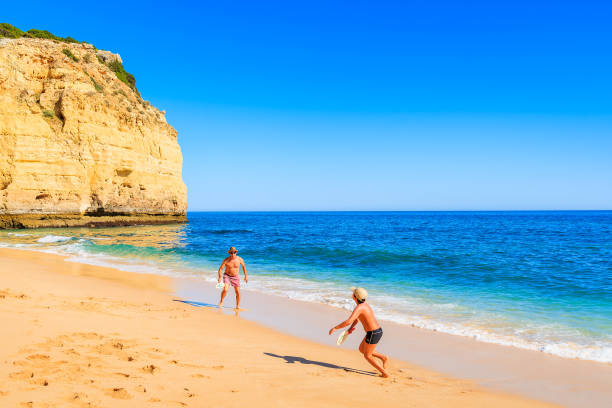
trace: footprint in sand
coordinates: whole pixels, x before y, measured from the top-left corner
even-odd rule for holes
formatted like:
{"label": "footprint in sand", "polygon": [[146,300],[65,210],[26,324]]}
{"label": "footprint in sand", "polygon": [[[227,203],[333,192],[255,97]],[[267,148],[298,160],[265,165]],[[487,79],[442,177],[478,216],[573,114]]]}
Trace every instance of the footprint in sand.
{"label": "footprint in sand", "polygon": [[199,374],[199,373],[197,374],[192,374],[191,377],[195,378],[199,378],[210,379],[211,377],[207,375]]}
{"label": "footprint in sand", "polygon": [[44,386],[48,386],[49,384],[48,380],[44,379],[39,379],[34,382],[38,385]]}
{"label": "footprint in sand", "polygon": [[32,354],[34,355],[27,356],[26,359],[31,360],[39,360],[37,361],[44,360],[49,360],[51,356],[39,354]]}
{"label": "footprint in sand", "polygon": [[77,337],[81,339],[85,339],[89,340],[100,339],[104,338],[104,336],[94,332],[90,332],[88,333],[73,333],[72,336]]}
{"label": "footprint in sand", "polygon": [[24,294],[14,294],[10,292],[12,291],[7,290],[4,290],[0,291],[0,299],[4,299],[9,297],[19,299],[26,299],[30,298],[26,295]]}
{"label": "footprint in sand", "polygon": [[142,368],[143,371],[148,373],[153,374],[159,371],[159,367],[157,367],[153,365],[148,365]]}
{"label": "footprint in sand", "polygon": [[99,354],[107,355],[122,354],[122,349],[123,351],[124,346],[121,342],[113,341],[115,340],[111,340],[100,344],[94,347],[95,352]]}
{"label": "footprint in sand", "polygon": [[82,400],[87,398],[87,395],[82,393],[75,392],[70,398],[69,401]]}
{"label": "footprint in sand", "polygon": [[71,349],[63,351],[64,354],[67,354],[73,356],[80,356],[80,352],[79,354],[74,348],[71,348]]}
{"label": "footprint in sand", "polygon": [[133,397],[123,388],[113,388],[106,391],[105,394],[118,399],[130,399]]}
{"label": "footprint in sand", "polygon": [[34,373],[30,371],[21,371],[19,372],[10,373],[9,375],[9,378],[14,379],[29,379],[34,377]]}
{"label": "footprint in sand", "polygon": [[184,363],[180,363],[176,360],[171,360],[170,363],[178,365],[179,367],[194,368],[200,368],[198,369],[206,368],[205,366],[196,364]]}

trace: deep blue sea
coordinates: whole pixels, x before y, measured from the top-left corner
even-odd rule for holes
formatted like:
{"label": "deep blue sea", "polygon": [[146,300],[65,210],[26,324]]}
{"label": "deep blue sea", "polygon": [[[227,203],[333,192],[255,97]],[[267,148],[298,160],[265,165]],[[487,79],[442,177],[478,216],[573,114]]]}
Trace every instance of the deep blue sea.
{"label": "deep blue sea", "polygon": [[216,271],[230,245],[238,248],[248,267],[250,282],[248,288],[297,299],[351,308],[349,286],[364,286],[370,293],[370,301],[380,319],[471,337],[478,340],[537,350],[570,358],[612,362],[612,211],[584,212],[386,212],[188,213],[189,223],[184,225],[1,231],[0,246],[28,248],[71,255],[73,261],[112,266],[131,271],[156,273],[174,276],[194,276],[211,282],[216,280]]}

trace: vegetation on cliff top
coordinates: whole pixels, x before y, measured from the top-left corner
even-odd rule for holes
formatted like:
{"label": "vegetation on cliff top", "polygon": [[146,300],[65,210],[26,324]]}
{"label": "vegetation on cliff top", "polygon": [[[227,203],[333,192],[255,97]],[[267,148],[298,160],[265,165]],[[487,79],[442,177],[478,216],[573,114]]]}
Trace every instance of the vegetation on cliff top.
{"label": "vegetation on cliff top", "polygon": [[[31,29],[25,32],[14,26],[8,23],[0,23],[0,38],[34,38],[47,39],[67,43],[80,43],[80,42],[71,37],[59,37],[45,30]],[[104,65],[108,66],[109,69],[114,72],[117,78],[123,82],[138,94],[139,93],[136,87],[136,80],[134,76],[126,71],[121,62],[115,60],[107,63],[99,56],[97,56],[99,62]],[[61,51],[74,61],[78,63],[79,59],[68,49],[66,48]],[[98,85],[94,84],[96,90],[101,91]],[[85,62],[89,62],[89,55],[87,55],[85,61]]]}
{"label": "vegetation on cliff top", "polygon": [[25,32],[7,23],[0,23],[0,37],[15,38],[25,37],[28,38],[37,38],[54,40],[67,43],[77,43],[80,42],[71,37],[59,37],[45,30],[31,29]]}

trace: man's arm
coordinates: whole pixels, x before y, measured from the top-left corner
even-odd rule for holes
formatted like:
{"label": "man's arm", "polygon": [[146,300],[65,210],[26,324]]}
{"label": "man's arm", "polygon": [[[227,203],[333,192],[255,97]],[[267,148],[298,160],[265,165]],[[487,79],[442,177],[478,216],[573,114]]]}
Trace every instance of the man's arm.
{"label": "man's arm", "polygon": [[248,283],[248,279],[246,266],[243,259],[241,257],[240,261],[241,265],[242,266],[245,278],[245,282]]}
{"label": "man's arm", "polygon": [[358,321],[357,319],[361,313],[361,309],[358,305],[352,313],[348,319],[341,323],[331,329],[330,328],[329,334],[331,335],[334,331],[350,325],[352,325],[351,328],[354,328]]}
{"label": "man's arm", "polygon": [[222,279],[221,271],[222,271],[224,267],[227,260],[226,258],[222,263],[218,271],[218,283],[220,283]]}

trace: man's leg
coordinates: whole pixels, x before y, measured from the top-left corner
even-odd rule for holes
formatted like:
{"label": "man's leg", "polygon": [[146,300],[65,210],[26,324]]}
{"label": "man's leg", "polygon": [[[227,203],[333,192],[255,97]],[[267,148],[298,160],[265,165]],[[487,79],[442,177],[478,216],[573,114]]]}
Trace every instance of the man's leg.
{"label": "man's leg", "polygon": [[219,305],[219,307],[222,307],[223,302],[225,297],[227,293],[227,291],[229,287],[230,286],[226,283],[224,286],[223,291],[222,289],[221,297]]}
{"label": "man's leg", "polygon": [[236,309],[240,308],[239,307],[240,301],[240,287],[236,286],[233,288],[235,289],[236,301]]}
{"label": "man's leg", "polygon": [[[374,358],[373,354],[376,347],[376,344],[370,344],[366,343],[364,338],[362,342],[363,346],[363,354],[365,359],[380,372],[383,377],[387,378],[389,375],[384,368],[380,366]],[[375,353],[384,357],[381,353]],[[362,348],[360,345],[360,351]]]}

